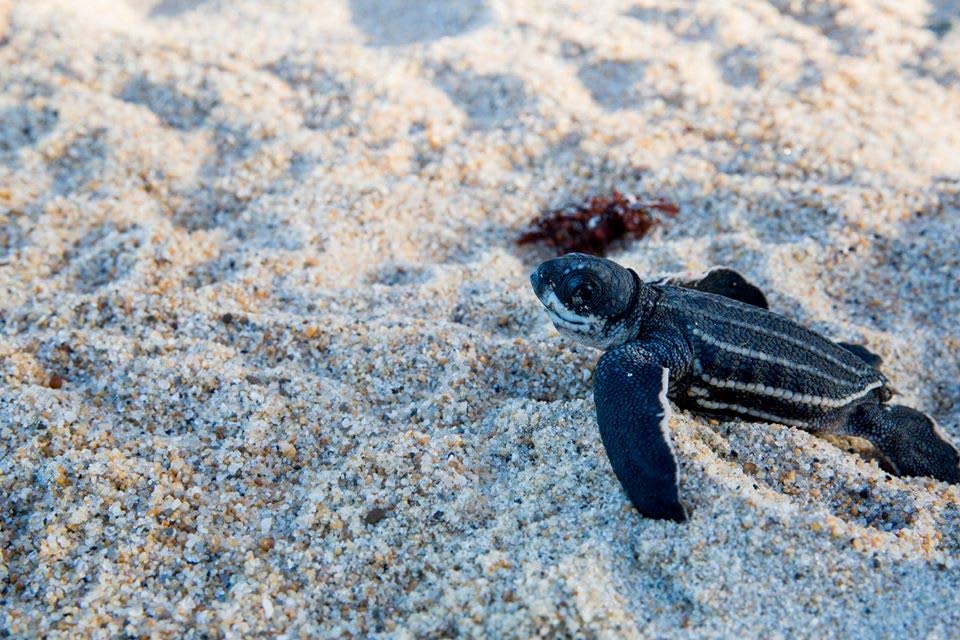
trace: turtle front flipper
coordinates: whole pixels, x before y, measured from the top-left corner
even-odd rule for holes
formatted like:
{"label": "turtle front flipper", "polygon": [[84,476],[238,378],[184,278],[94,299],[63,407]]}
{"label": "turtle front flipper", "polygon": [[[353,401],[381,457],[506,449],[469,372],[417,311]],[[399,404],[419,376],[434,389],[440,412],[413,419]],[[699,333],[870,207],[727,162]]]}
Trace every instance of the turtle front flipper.
{"label": "turtle front flipper", "polygon": [[594,395],[601,438],[614,471],[637,510],[646,517],[682,522],[687,518],[678,496],[678,468],[668,433],[670,406],[667,397],[669,382],[669,368],[660,364],[657,359],[629,343],[605,353],[600,359],[594,377]]}
{"label": "turtle front flipper", "polygon": [[838,341],[836,344],[859,358],[875,369],[879,369],[883,362],[882,357],[872,352],[862,345],[847,343]]}
{"label": "turtle front flipper", "polygon": [[960,483],[960,454],[957,449],[946,437],[932,418],[914,409],[900,405],[867,404],[856,407],[841,430],[844,434],[862,437],[873,443],[899,476],[927,476],[951,483]]}
{"label": "turtle front flipper", "polygon": [[675,276],[664,278],[661,283],[714,294],[745,303],[765,310],[769,309],[768,303],[764,294],[760,289],[735,270],[725,267],[717,267],[709,271],[699,278],[691,279]]}

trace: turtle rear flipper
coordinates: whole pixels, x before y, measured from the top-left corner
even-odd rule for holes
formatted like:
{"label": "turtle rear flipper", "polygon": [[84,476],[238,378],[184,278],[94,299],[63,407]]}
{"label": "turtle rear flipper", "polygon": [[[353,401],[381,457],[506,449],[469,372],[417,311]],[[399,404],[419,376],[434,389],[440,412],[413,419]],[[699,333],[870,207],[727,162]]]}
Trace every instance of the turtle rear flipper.
{"label": "turtle rear flipper", "polygon": [[934,420],[922,412],[900,405],[865,404],[855,408],[842,431],[846,434],[862,437],[872,442],[898,475],[909,476],[926,476],[952,483],[960,483],[960,454],[955,446],[949,442]]}
{"label": "turtle rear flipper", "polygon": [[765,310],[769,309],[768,303],[764,294],[760,289],[735,270],[725,267],[718,267],[712,269],[699,278],[685,278],[681,276],[670,276],[658,281],[664,284],[672,285],[718,295],[754,306]]}

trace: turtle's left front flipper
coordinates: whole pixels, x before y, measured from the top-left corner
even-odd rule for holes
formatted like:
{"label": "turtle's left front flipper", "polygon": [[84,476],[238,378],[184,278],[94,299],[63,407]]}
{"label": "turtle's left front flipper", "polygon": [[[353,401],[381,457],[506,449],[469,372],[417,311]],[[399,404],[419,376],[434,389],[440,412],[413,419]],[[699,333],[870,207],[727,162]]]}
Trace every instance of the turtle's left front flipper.
{"label": "turtle's left front flipper", "polygon": [[594,392],[598,422],[603,443],[614,471],[638,512],[647,517],[682,522],[687,518],[678,496],[678,466],[672,449],[668,427],[670,407],[667,397],[669,382],[669,368],[660,362],[667,360],[641,349],[633,342],[605,352],[600,359],[594,375]]}

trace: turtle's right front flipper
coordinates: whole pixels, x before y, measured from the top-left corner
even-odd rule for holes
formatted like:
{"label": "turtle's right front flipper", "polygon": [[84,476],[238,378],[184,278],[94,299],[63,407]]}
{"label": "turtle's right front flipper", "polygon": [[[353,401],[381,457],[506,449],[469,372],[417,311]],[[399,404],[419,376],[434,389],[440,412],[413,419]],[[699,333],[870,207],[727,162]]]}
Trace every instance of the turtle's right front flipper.
{"label": "turtle's right front flipper", "polygon": [[678,466],[672,449],[668,427],[670,407],[667,397],[669,382],[669,368],[660,362],[665,360],[642,350],[633,342],[604,353],[600,359],[594,375],[594,392],[598,423],[603,443],[614,471],[635,507],[646,517],[682,522],[687,518],[678,496]]}
{"label": "turtle's right front flipper", "polygon": [[715,267],[696,279],[682,276],[669,276],[657,282],[718,295],[745,303],[765,310],[770,309],[767,300],[761,289],[747,280],[744,276],[732,269],[725,267]]}
{"label": "turtle's right front flipper", "polygon": [[862,345],[855,344],[837,341],[836,344],[855,355],[875,369],[879,369],[883,362],[882,357],[872,352]]}

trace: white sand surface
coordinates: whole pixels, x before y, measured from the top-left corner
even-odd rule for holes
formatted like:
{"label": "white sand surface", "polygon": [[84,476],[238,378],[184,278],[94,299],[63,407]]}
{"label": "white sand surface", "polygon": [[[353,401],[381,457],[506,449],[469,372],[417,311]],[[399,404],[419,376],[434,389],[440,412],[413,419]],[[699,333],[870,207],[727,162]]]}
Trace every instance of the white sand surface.
{"label": "white sand surface", "polygon": [[631,507],[605,460],[594,420],[590,372],[599,353],[560,339],[528,287],[527,275],[549,252],[514,245],[526,222],[547,207],[614,189],[672,199],[682,211],[644,240],[616,245],[610,256],[648,275],[728,264],[762,285],[775,309],[838,339],[860,342],[882,355],[899,401],[931,413],[955,441],[960,439],[960,11],[956,2],[734,0],[729,2],[431,0],[427,1],[0,0],[0,633],[18,637],[684,637],[958,637],[960,626],[960,490],[932,480],[893,478],[848,442],[830,442],[788,427],[734,422],[719,424],[678,411],[671,422],[692,518],[685,526],[642,519]]}

